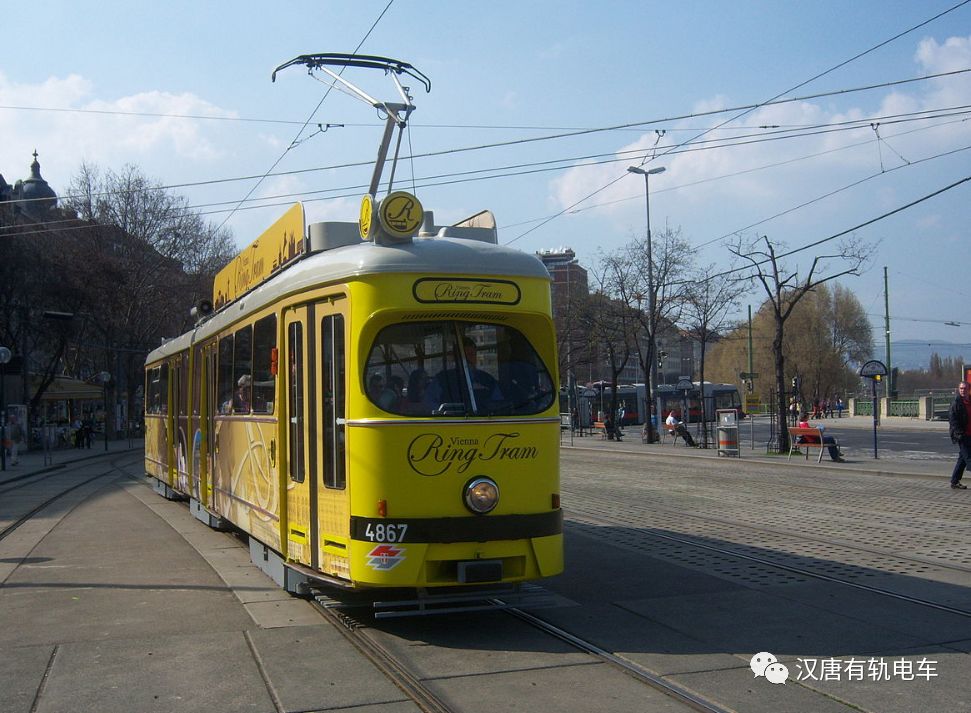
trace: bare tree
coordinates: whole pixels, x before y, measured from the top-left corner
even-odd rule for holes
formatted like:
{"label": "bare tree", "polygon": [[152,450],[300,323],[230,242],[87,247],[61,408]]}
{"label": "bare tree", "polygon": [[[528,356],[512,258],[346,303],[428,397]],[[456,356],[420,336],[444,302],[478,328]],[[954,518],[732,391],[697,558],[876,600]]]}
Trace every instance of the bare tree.
{"label": "bare tree", "polygon": [[630,273],[630,265],[616,256],[602,256],[598,271],[593,274],[597,289],[589,297],[585,323],[588,333],[601,351],[601,362],[607,366],[612,390],[609,414],[617,427],[616,416],[618,409],[618,380],[620,374],[637,352],[636,344],[639,327],[637,315],[622,298]]}
{"label": "bare tree", "polygon": [[127,165],[118,173],[102,170],[90,164],[83,164],[72,182],[66,205],[76,211],[80,219],[116,227],[122,234],[144,242],[165,259],[176,260],[187,274],[212,274],[237,253],[230,231],[217,229],[189,207],[186,199],[171,193],[147,177],[135,166]]}
{"label": "bare tree", "polygon": [[[691,266],[691,247],[682,236],[681,230],[666,227],[652,238],[652,258],[648,264],[646,238],[634,240],[624,248],[625,260],[629,265],[628,279],[623,283],[620,298],[630,307],[636,306],[641,337],[635,340],[637,355],[648,393],[653,393],[658,384],[652,384],[651,367],[656,361],[656,338],[661,327],[678,322],[685,296],[691,288],[685,279]],[[648,397],[645,409],[644,440],[652,443],[656,438],[652,416],[655,406]],[[653,267],[653,280],[648,280],[648,273]]]}
{"label": "bare tree", "polygon": [[78,314],[73,327],[77,348],[74,366],[77,377],[105,370],[112,375],[109,396],[117,388],[128,388],[129,410],[133,409],[137,384],[141,384],[144,356],[159,344],[160,338],[178,335],[189,327],[189,308],[202,299],[211,298],[212,278],[216,271],[233,257],[236,251],[230,232],[218,230],[188,208],[186,200],[172,194],[128,164],[118,173],[83,164],[73,181],[65,205],[78,216],[74,239],[65,244],[65,253],[74,253],[70,263],[86,286],[83,300],[70,310]]}
{"label": "bare tree", "polygon": [[774,324],[774,334],[772,343],[775,371],[780,452],[788,450],[789,444],[786,426],[785,365],[784,343],[786,322],[801,299],[817,286],[846,275],[859,275],[866,261],[870,247],[855,237],[841,241],[834,253],[813,256],[807,272],[801,278],[797,269],[789,270],[782,261],[793,253],[785,253],[783,244],[775,244],[765,235],[746,245],[740,238],[729,248],[730,252],[751,268],[745,279],[755,281],[762,286],[767,296]]}
{"label": "bare tree", "polygon": [[691,281],[690,288],[685,296],[682,316],[686,333],[700,345],[698,377],[701,385],[703,423],[702,446],[707,449],[709,436],[707,421],[708,410],[704,403],[704,389],[706,356],[708,344],[730,324],[729,315],[734,311],[740,297],[737,281],[723,270],[717,270],[713,264],[698,271]]}

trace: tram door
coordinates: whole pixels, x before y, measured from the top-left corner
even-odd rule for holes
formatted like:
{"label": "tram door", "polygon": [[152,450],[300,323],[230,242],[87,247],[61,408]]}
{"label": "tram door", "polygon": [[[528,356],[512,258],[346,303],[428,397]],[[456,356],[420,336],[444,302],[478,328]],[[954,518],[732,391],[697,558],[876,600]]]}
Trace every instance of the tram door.
{"label": "tram door", "polygon": [[199,498],[208,508],[213,509],[213,485],[212,478],[215,471],[214,463],[215,451],[215,417],[217,398],[217,374],[216,367],[217,341],[214,339],[203,347],[201,360],[202,382],[204,391],[200,390],[201,394],[201,427],[198,434],[199,444],[200,476],[200,491]]}
{"label": "tram door", "polygon": [[346,483],[345,423],[345,319],[340,302],[324,301],[287,309],[284,314],[285,346],[285,370],[288,480],[287,487],[287,533],[289,557],[336,576],[348,577],[349,516]]}

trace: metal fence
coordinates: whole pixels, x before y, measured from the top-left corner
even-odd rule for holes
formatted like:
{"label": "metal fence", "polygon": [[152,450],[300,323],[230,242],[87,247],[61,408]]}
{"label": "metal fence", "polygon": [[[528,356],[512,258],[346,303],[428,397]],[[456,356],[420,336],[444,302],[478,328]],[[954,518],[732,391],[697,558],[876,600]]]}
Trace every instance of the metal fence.
{"label": "metal fence", "polygon": [[871,400],[863,399],[853,399],[854,407],[854,411],[853,415],[860,416],[873,416],[873,405]]}
{"label": "metal fence", "polygon": [[889,402],[889,416],[910,417],[915,418],[919,416],[919,403],[918,399],[898,400]]}

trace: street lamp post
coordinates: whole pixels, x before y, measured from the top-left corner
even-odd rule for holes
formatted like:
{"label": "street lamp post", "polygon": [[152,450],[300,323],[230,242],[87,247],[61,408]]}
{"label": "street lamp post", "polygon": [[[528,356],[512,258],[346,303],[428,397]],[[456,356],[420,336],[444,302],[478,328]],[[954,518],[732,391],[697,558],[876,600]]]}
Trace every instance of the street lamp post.
{"label": "street lamp post", "polygon": [[659,174],[665,171],[665,167],[658,167],[648,170],[632,166],[627,169],[630,173],[644,176],[645,187],[647,236],[648,284],[648,300],[650,335],[649,340],[651,357],[648,383],[649,403],[646,423],[648,431],[648,442],[654,442],[653,425],[650,421],[652,409],[660,421],[660,411],[657,407],[656,395],[657,379],[656,338],[655,292],[653,270],[652,242],[650,216],[650,207],[649,176]]}
{"label": "street lamp post", "polygon": [[0,470],[6,471],[6,426],[7,420],[5,394],[5,375],[6,365],[10,360],[12,356],[11,351],[5,347],[0,347]]}

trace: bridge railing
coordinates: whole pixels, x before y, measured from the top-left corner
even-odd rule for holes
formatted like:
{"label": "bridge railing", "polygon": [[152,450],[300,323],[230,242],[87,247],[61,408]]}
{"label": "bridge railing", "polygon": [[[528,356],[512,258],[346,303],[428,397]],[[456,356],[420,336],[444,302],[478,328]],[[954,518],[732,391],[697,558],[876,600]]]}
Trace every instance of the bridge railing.
{"label": "bridge railing", "polygon": [[[946,420],[949,407],[953,397],[949,395],[931,395],[914,398],[893,399],[885,398],[878,399],[880,417],[890,417],[909,418],[923,420]],[[873,416],[872,398],[850,398],[850,413],[857,416]]]}

